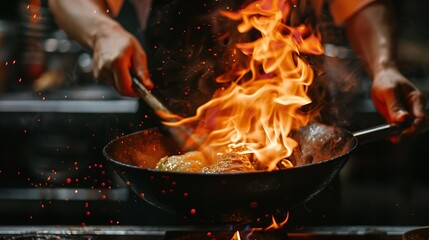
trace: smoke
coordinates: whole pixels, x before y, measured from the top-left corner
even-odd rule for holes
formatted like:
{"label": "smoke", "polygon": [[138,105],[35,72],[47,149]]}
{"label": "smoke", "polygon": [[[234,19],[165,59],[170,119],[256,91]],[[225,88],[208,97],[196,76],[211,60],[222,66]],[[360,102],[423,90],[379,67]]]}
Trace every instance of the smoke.
{"label": "smoke", "polygon": [[330,125],[343,127],[348,126],[355,112],[355,107],[357,103],[361,98],[366,97],[362,91],[364,82],[363,81],[365,71],[360,61],[349,47],[347,38],[343,27],[335,25],[329,12],[328,6],[325,4],[321,12],[317,17],[317,21],[311,20],[315,30],[320,37],[324,46],[325,53],[321,56],[304,56],[315,71],[315,79],[309,91],[309,95],[313,102],[311,105],[304,110],[316,112],[314,121],[321,122]]}

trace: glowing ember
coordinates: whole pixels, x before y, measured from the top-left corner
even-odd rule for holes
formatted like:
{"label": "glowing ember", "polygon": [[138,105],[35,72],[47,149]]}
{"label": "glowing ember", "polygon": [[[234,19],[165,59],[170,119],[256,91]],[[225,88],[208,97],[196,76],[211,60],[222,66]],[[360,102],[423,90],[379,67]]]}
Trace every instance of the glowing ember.
{"label": "glowing ember", "polygon": [[[322,54],[323,50],[318,38],[312,34],[307,26],[289,27],[283,23],[290,12],[291,6],[289,1],[275,0],[260,0],[250,4],[238,12],[223,12],[223,15],[233,20],[241,21],[237,29],[242,34],[250,34],[251,29],[259,32],[260,38],[253,41],[237,43],[234,58],[243,54],[242,63],[238,66],[246,66],[238,69],[234,67],[216,80],[221,83],[229,83],[228,87],[218,90],[212,100],[200,107],[194,117],[183,119],[171,125],[189,124],[198,120],[200,123],[193,136],[195,140],[204,136],[205,140],[200,149],[213,160],[213,154],[233,151],[242,154],[251,154],[259,169],[272,170],[276,168],[277,162],[290,156],[297,143],[289,135],[290,131],[308,123],[310,116],[300,111],[301,107],[310,103],[311,99],[307,95],[307,90],[313,79],[313,71],[306,61],[300,57],[300,53]],[[214,150],[208,153],[205,149]]]}

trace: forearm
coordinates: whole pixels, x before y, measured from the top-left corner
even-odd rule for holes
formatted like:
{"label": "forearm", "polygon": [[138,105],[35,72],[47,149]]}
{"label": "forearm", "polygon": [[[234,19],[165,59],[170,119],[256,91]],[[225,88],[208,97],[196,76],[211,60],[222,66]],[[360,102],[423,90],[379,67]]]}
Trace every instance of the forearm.
{"label": "forearm", "polygon": [[380,0],[382,1],[377,1],[367,6],[345,21],[349,41],[355,51],[362,60],[372,78],[374,78],[376,73],[386,68],[396,67],[395,58],[395,50],[396,46],[395,39],[393,35],[393,18],[388,1]]}
{"label": "forearm", "polygon": [[102,0],[49,0],[49,7],[54,16],[57,23],[68,35],[79,42],[86,47],[87,47],[93,50],[96,38],[103,34],[103,32],[107,32],[113,28],[119,27],[119,24],[110,17],[106,12],[106,6]]}

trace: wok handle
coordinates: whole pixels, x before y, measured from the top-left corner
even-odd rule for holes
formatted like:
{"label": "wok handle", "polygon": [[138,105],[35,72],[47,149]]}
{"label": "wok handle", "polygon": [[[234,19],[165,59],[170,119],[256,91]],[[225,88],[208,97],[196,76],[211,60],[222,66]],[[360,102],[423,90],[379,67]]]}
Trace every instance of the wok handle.
{"label": "wok handle", "polygon": [[367,129],[361,130],[353,133],[353,136],[357,138],[359,144],[364,144],[388,138],[397,135],[409,125],[405,124],[399,125],[395,124],[385,124]]}

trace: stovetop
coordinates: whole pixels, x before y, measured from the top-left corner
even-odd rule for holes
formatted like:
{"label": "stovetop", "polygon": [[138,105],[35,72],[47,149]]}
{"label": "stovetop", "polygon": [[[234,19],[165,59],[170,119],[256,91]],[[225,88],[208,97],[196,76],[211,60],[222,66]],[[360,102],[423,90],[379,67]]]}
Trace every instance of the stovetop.
{"label": "stovetop", "polygon": [[[100,240],[111,239],[126,239],[130,240],[137,239],[143,240],[148,239],[154,240],[161,239],[166,240],[199,239],[216,240],[231,239],[237,230],[223,227],[219,228],[189,227],[154,227],[132,226],[87,226],[83,227],[79,226],[2,226],[0,229],[0,239],[8,240],[9,239],[68,239],[96,239]],[[412,226],[331,226],[327,227],[305,227],[287,230],[285,229],[266,231],[239,230],[241,239],[309,239],[307,240],[316,239],[354,239],[391,240],[402,239],[402,235],[407,231],[416,228]]]}

